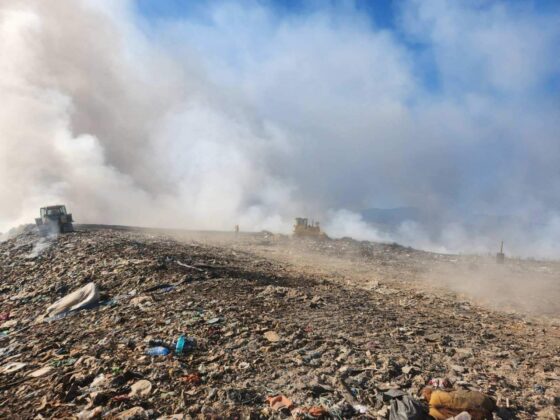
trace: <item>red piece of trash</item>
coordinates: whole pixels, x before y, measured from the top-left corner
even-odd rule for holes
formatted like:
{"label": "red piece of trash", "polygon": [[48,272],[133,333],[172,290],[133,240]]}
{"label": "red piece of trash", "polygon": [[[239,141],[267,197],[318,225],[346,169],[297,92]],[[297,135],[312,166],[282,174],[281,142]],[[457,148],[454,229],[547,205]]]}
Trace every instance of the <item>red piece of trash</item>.
{"label": "red piece of trash", "polygon": [[297,418],[300,416],[302,417],[306,416],[314,418],[318,418],[318,419],[326,417],[329,413],[326,409],[320,406],[314,406],[312,407],[299,407],[292,410],[292,415]]}
{"label": "red piece of trash", "polygon": [[193,373],[184,376],[179,379],[182,383],[183,382],[194,385],[198,385],[202,382],[201,379],[200,375],[197,373]]}
{"label": "red piece of trash", "polygon": [[267,397],[267,401],[270,405],[271,408],[275,411],[279,411],[285,409],[289,410],[294,406],[293,402],[284,396],[282,395],[276,395],[278,396]]}

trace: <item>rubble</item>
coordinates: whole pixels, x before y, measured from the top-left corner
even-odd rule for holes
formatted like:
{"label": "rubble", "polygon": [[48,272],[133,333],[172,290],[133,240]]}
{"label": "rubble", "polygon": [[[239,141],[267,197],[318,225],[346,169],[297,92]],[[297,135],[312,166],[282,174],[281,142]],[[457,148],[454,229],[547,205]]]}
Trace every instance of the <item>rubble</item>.
{"label": "rubble", "polygon": [[[402,394],[420,401],[420,391],[430,383],[447,388],[479,391],[495,399],[503,418],[510,414],[522,419],[556,415],[560,388],[559,329],[528,318],[460,303],[454,297],[433,295],[381,277],[373,288],[355,287],[347,278],[340,281],[317,266],[308,270],[252,252],[249,246],[221,246],[174,239],[167,234],[121,229],[85,229],[78,227],[76,232],[52,239],[57,243],[31,259],[29,254],[39,237],[29,229],[0,244],[0,313],[5,314],[0,335],[0,418],[46,418],[250,418],[388,418],[392,399]],[[64,318],[37,320],[49,306],[91,282],[99,288],[96,302],[79,311],[66,312]],[[169,350],[167,355],[151,356],[146,351],[157,346]],[[394,247],[395,258],[414,251]],[[243,238],[239,239],[262,244],[262,237]],[[315,246],[335,246],[332,240]],[[177,346],[184,336],[182,352]]]}

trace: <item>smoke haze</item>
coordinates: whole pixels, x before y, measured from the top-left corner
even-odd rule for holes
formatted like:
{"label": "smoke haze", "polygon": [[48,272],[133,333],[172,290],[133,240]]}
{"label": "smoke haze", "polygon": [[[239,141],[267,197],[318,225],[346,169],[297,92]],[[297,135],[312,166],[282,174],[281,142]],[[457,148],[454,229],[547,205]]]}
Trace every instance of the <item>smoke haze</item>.
{"label": "smoke haze", "polygon": [[[293,216],[302,215],[322,220],[329,235],[398,242],[429,249],[456,252],[495,252],[498,241],[505,237],[508,251],[517,255],[560,258],[560,51],[560,8],[553,5],[544,9],[531,2],[399,1],[392,28],[379,25],[351,1],[331,4],[309,3],[297,14],[282,11],[269,2],[198,2],[189,13],[176,17],[147,17],[134,1],[37,1],[0,0],[0,230],[31,221],[43,204],[65,203],[78,222],[230,230],[237,223],[245,230],[289,231]],[[359,212],[370,207],[415,206],[434,216],[433,224],[406,220],[390,231],[366,222]],[[472,229],[472,215],[507,215],[504,225]]]}

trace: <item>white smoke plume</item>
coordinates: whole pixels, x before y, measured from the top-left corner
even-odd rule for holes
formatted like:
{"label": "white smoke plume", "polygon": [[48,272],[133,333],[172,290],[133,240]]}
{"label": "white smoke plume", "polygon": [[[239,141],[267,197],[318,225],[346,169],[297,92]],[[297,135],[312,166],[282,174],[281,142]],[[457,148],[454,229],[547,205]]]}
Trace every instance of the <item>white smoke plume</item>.
{"label": "white smoke plume", "polygon": [[407,222],[391,233],[364,223],[357,212],[368,207],[413,206],[461,219],[471,214],[511,214],[535,223],[509,230],[508,245],[518,254],[560,258],[560,176],[556,167],[560,158],[560,58],[560,10],[542,11],[530,5],[496,1],[484,6],[475,2],[407,1],[400,4],[394,29],[379,28],[352,2],[328,6],[313,4],[297,15],[281,13],[267,2],[199,2],[190,15],[156,20],[143,17],[134,1],[40,0],[1,0],[0,5],[0,230],[32,220],[41,205],[64,203],[79,222],[230,230],[236,224],[248,230],[288,231],[294,215],[322,218],[332,235],[351,235],[455,252],[483,252],[496,247],[497,232],[473,232],[461,222],[443,223],[436,234],[421,224]]}
{"label": "white smoke plume", "polygon": [[5,163],[1,168],[2,222],[29,222],[42,204],[65,202],[79,221],[176,227],[229,228],[249,215],[254,225],[278,223],[275,208],[286,208],[290,186],[271,176],[266,161],[284,148],[281,131],[263,120],[257,120],[245,109],[226,97],[202,75],[178,63],[124,23],[115,22],[114,18],[129,19],[127,9],[100,10],[82,2],[64,1],[53,4],[38,1],[4,4],[1,16],[1,49],[3,57],[0,76],[4,105],[0,111],[1,157]]}

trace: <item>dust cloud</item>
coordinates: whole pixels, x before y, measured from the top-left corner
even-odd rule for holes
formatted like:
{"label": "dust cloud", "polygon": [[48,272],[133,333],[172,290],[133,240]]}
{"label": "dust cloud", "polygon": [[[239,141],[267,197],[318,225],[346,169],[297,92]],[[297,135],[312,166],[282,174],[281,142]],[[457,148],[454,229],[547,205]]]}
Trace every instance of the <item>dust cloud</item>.
{"label": "dust cloud", "polygon": [[508,260],[503,265],[497,264],[492,258],[470,258],[470,262],[459,259],[445,263],[435,264],[421,277],[422,285],[439,290],[452,290],[469,301],[495,309],[507,312],[544,316],[560,320],[560,306],[557,301],[560,296],[560,284],[558,280],[560,265],[556,262],[549,262],[523,261],[514,259]]}

